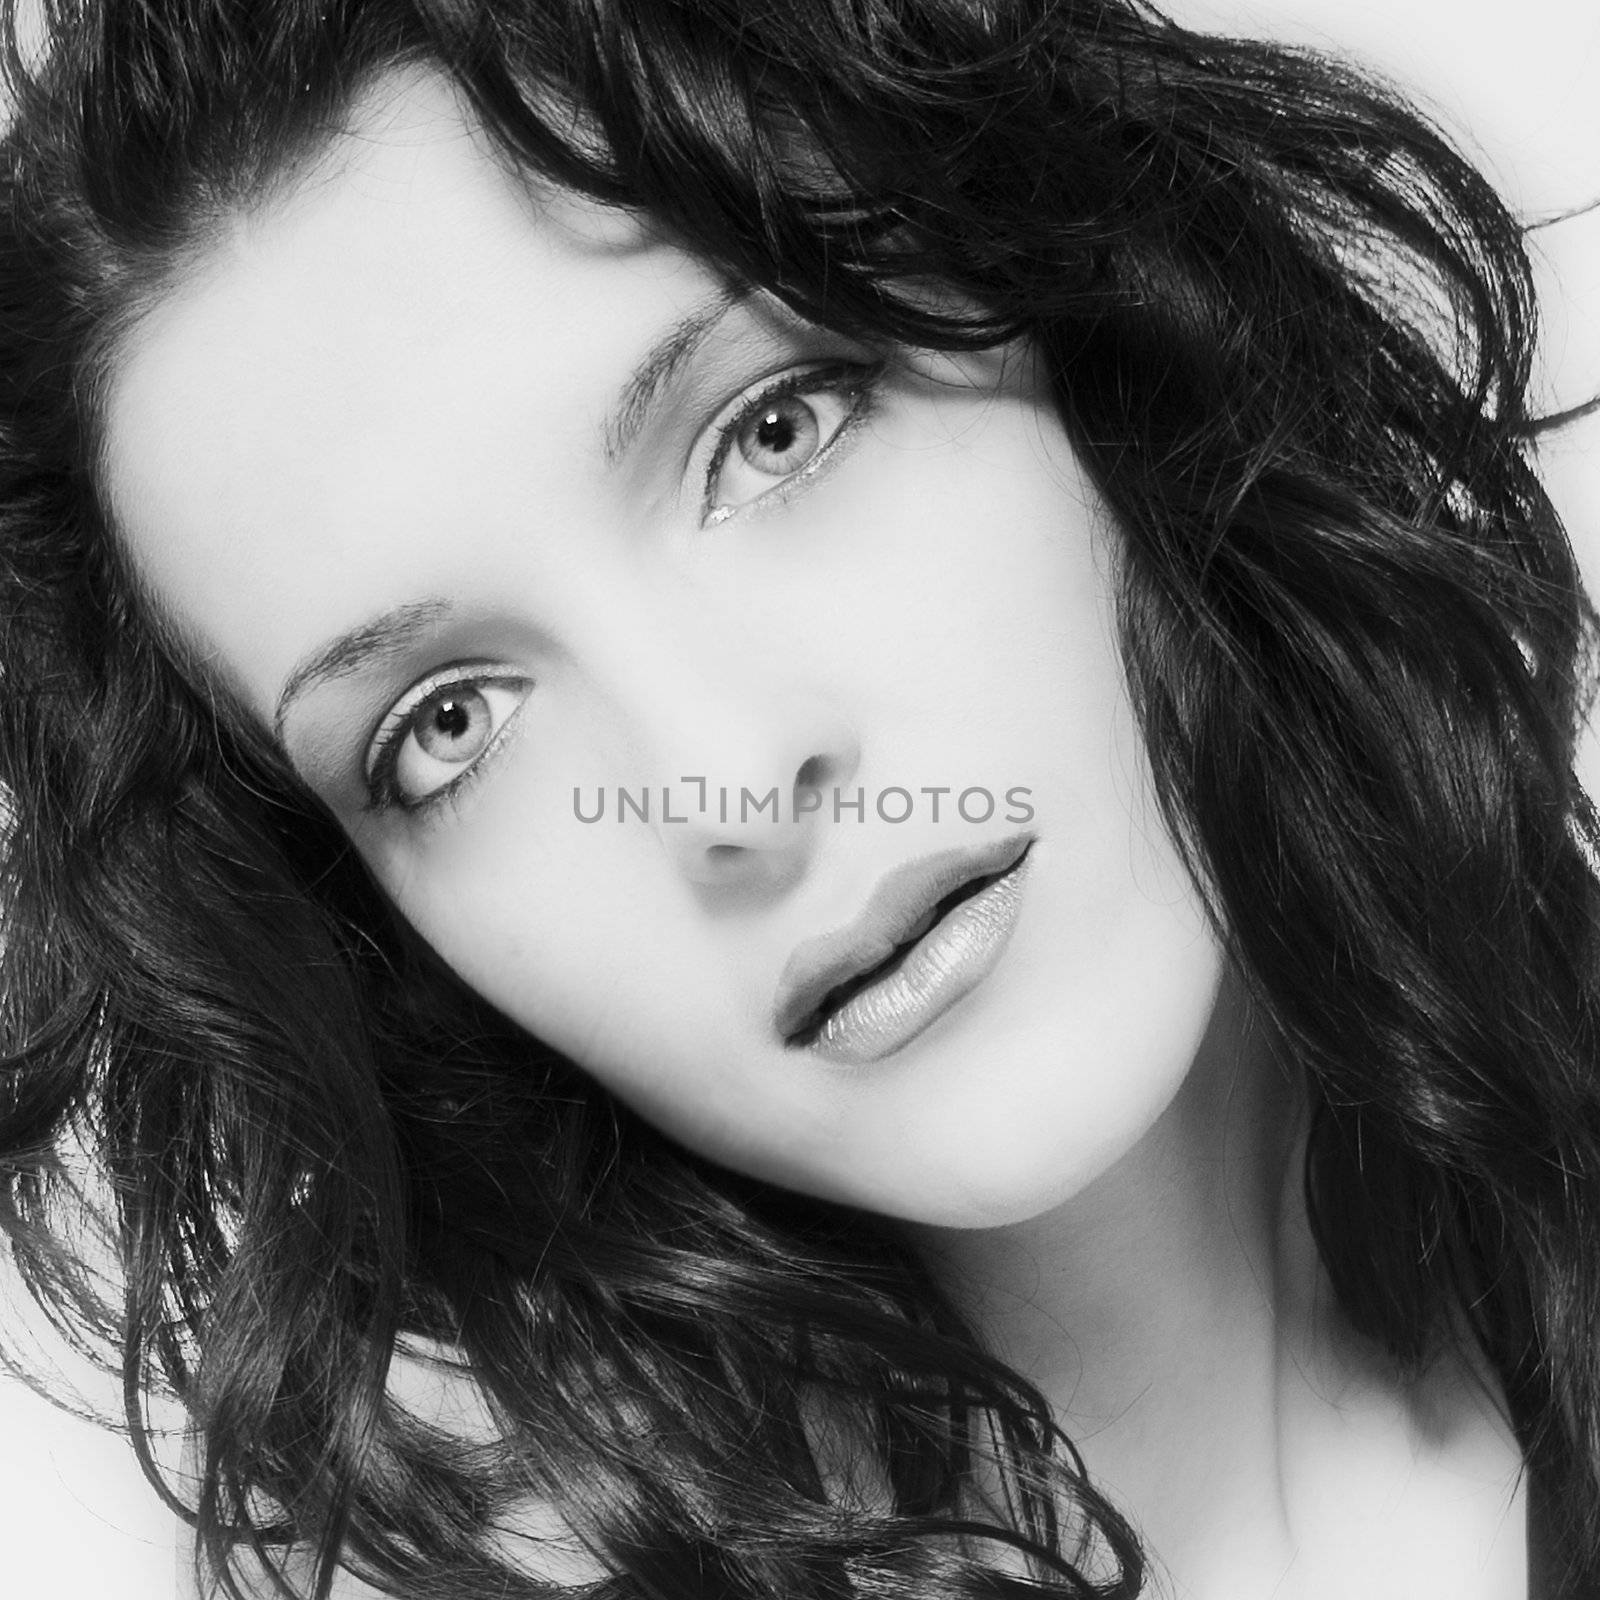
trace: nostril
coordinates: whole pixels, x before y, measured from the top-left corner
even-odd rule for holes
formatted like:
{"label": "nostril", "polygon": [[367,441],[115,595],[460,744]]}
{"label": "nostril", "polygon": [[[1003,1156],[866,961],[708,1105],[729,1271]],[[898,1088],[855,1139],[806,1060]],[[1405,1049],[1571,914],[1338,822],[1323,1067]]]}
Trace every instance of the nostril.
{"label": "nostril", "polygon": [[801,763],[795,774],[795,787],[800,788],[819,788],[827,770],[827,758],[815,754]]}

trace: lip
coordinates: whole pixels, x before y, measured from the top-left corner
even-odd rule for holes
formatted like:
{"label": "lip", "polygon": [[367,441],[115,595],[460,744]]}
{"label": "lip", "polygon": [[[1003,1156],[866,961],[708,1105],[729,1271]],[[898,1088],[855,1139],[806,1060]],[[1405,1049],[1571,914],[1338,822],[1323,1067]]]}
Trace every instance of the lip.
{"label": "lip", "polygon": [[834,991],[888,960],[896,951],[922,937],[933,924],[938,906],[946,897],[979,880],[999,878],[1019,865],[1034,839],[1030,833],[967,849],[951,849],[909,861],[891,870],[878,882],[860,915],[848,925],[800,944],[791,955],[780,978],[774,1012],[775,1029],[786,1044],[804,1043],[826,998]]}

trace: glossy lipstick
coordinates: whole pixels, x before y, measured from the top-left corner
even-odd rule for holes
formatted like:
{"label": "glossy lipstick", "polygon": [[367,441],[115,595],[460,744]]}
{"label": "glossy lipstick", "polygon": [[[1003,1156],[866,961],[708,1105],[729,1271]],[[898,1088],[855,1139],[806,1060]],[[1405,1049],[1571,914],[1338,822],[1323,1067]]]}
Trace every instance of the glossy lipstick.
{"label": "glossy lipstick", "polygon": [[882,878],[860,916],[850,926],[801,944],[785,966],[773,1015],[778,1032],[790,1047],[804,1047],[842,1063],[859,1064],[883,1059],[909,1043],[981,982],[998,962],[1019,913],[1031,836],[1019,836],[971,849],[947,851],[906,863]]}

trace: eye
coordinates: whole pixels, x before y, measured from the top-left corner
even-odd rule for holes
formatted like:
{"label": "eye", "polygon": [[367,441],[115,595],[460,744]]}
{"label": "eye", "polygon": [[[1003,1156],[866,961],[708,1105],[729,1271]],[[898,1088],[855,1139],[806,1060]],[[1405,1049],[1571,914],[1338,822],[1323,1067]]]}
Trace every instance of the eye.
{"label": "eye", "polygon": [[459,668],[416,685],[388,712],[374,737],[367,760],[367,778],[372,809],[416,809],[451,792],[469,776],[497,741],[532,689],[530,680],[512,676],[474,675]]}
{"label": "eye", "polygon": [[850,429],[868,413],[872,381],[878,370],[850,363],[792,374],[750,398],[742,399],[718,433],[716,449],[707,473],[703,520],[711,525],[816,471]]}

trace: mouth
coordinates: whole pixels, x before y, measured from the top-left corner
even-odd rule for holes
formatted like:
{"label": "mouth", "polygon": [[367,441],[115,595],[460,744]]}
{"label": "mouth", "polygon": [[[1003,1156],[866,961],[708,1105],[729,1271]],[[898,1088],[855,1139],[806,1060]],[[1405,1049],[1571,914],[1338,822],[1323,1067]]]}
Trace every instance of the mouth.
{"label": "mouth", "polygon": [[949,852],[902,865],[881,881],[860,918],[848,928],[801,946],[787,966],[775,1013],[777,1030],[786,1048],[809,1050],[851,1064],[881,1059],[907,1044],[985,979],[1001,955],[1017,916],[1033,838],[1024,836],[974,850]]}

